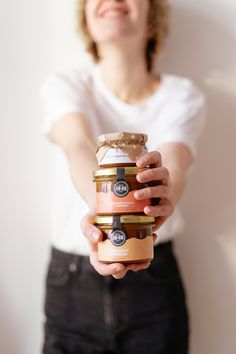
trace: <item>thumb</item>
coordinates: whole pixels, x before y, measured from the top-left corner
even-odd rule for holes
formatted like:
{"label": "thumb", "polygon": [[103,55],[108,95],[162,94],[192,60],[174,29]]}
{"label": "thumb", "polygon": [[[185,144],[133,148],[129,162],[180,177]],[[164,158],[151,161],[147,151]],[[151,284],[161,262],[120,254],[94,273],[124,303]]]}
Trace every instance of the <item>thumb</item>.
{"label": "thumb", "polygon": [[86,214],[82,220],[81,221],[81,228],[85,237],[86,237],[91,247],[95,248],[97,247],[97,243],[102,240],[102,231],[95,226],[93,224],[95,216],[95,214],[93,214],[89,213],[91,214]]}

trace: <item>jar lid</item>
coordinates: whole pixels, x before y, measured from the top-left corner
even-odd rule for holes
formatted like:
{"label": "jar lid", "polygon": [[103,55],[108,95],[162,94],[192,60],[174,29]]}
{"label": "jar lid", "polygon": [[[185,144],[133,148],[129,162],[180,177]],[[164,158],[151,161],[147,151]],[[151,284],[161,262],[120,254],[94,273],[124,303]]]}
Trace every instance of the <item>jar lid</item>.
{"label": "jar lid", "polygon": [[[117,169],[119,168],[106,168],[104,169],[99,169],[94,171],[93,173],[93,177],[100,177],[105,176],[103,177],[110,176],[116,176],[117,174]],[[141,169],[137,167],[124,167],[126,177],[128,175],[135,175],[140,172],[145,170],[146,169]]]}
{"label": "jar lid", "polygon": [[116,133],[104,134],[99,136],[97,140],[98,140],[98,148],[105,145],[111,146],[114,144],[118,144],[118,145],[122,144],[126,145],[133,144],[145,145],[146,141],[147,143],[148,138],[147,134],[140,133],[120,132],[114,132]]}
{"label": "jar lid", "polygon": [[[129,223],[150,223],[154,223],[155,219],[156,218],[148,216],[126,215],[121,215],[120,217],[120,221],[122,224]],[[98,224],[107,224],[112,225],[113,223],[113,216],[99,216],[95,217],[95,223]]]}

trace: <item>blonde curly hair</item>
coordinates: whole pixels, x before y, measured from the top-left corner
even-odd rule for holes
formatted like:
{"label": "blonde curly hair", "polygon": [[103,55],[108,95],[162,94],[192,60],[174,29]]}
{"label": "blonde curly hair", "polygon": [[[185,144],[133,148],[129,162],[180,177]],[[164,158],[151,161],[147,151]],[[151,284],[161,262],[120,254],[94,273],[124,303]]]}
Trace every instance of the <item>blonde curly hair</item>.
{"label": "blonde curly hair", "polygon": [[[146,50],[146,54],[147,70],[150,72],[154,68],[155,62],[162,48],[166,38],[169,32],[169,18],[170,8],[168,0],[149,0],[150,4],[150,8],[148,18],[148,22],[150,27],[150,31],[151,35],[147,41]],[[92,56],[95,62],[99,62],[100,59],[96,44],[88,33],[85,11],[86,0],[78,0],[77,13],[78,27],[79,33],[81,33],[85,41],[86,49]]]}

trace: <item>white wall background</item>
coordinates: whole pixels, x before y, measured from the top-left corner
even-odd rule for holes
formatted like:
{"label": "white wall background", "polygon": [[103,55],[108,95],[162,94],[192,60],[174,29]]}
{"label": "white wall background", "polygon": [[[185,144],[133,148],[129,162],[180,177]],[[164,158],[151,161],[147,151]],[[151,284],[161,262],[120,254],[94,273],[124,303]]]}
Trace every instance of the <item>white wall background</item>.
{"label": "white wall background", "polygon": [[[1,53],[0,60],[0,100],[1,104],[0,157],[1,161],[0,206],[0,354],[39,354],[42,341],[43,311],[43,282],[49,247],[49,170],[48,145],[40,134],[40,117],[37,95],[40,84],[49,72],[73,65],[85,65],[88,61],[76,39],[73,9],[74,0],[20,0],[9,0],[1,5],[0,32]],[[234,354],[236,346],[235,332],[236,324],[236,220],[235,215],[236,207],[235,192],[236,170],[235,164],[236,140],[235,98],[236,92],[236,2],[232,0],[173,0],[172,31],[165,56],[161,60],[161,69],[192,78],[206,94],[208,102],[208,121],[200,146],[200,156],[196,170],[188,185],[182,204],[187,220],[186,232],[177,242],[176,247],[187,290],[189,307],[192,320],[191,354]]]}

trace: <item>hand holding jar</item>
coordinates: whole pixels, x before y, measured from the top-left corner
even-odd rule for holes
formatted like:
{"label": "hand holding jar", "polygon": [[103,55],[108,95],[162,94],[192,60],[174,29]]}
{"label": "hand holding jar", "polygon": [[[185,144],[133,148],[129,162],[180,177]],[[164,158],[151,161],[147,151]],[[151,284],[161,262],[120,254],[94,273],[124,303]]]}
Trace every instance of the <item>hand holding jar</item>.
{"label": "hand holding jar", "polygon": [[[96,216],[96,212],[90,212],[82,219],[81,223],[81,227],[83,232],[86,237],[90,247],[90,261],[91,265],[95,268],[98,273],[104,276],[112,275],[114,278],[119,279],[123,278],[126,274],[128,270],[137,271],[148,268],[151,262],[147,261],[142,263],[127,264],[119,263],[113,263],[109,264],[99,261],[98,254],[98,242],[102,241],[103,235],[102,231],[94,225]],[[153,236],[154,240],[156,237],[154,234]]]}
{"label": "hand holding jar", "polygon": [[[140,158],[137,159],[137,165],[139,168],[144,170],[138,173],[136,179],[141,183],[145,185],[146,183],[150,186],[137,190],[134,195],[137,200],[151,200],[151,205],[145,206],[144,213],[155,218],[155,224],[153,224],[153,231],[157,230],[174,211],[170,190],[170,179],[168,170],[162,166],[161,155],[156,151],[143,154]],[[96,218],[96,213],[93,212],[86,215],[83,219],[81,225],[83,231],[89,243],[91,252],[90,253],[90,262],[97,271],[100,274],[104,276],[111,275],[116,278],[119,279],[123,278],[128,270],[136,271],[148,268],[150,264],[150,261],[146,261],[141,263],[130,263],[128,264],[116,262],[109,264],[100,261],[98,257],[98,243],[102,241],[103,237],[102,231],[94,225]],[[156,240],[156,235],[153,234],[153,239]],[[149,167],[149,170],[144,168]]]}
{"label": "hand holding jar", "polygon": [[[146,153],[140,157],[137,161],[137,166],[140,168],[152,167],[148,169],[137,174],[137,180],[141,183],[151,183],[155,185],[140,189],[142,190],[136,191],[134,195],[136,199],[141,200],[150,198],[153,202],[152,201],[152,205],[144,207],[144,212],[146,215],[155,217],[155,223],[153,231],[159,229],[162,224],[171,216],[174,211],[173,201],[171,194],[171,186],[169,173],[168,169],[162,166],[161,154],[156,151]],[[157,203],[155,203],[155,199],[159,199]]]}

